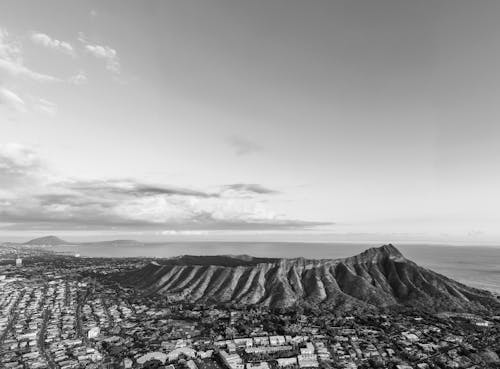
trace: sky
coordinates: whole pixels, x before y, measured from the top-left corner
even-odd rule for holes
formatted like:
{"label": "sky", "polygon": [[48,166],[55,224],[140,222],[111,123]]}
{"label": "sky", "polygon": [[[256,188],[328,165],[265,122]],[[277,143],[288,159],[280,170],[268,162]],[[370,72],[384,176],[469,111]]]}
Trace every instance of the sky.
{"label": "sky", "polygon": [[500,2],[493,0],[399,0],[299,1],[289,0],[215,1],[46,1],[0,0],[0,239],[51,234],[77,238],[212,239],[224,236],[233,239],[429,241],[433,242],[500,243],[500,22]]}

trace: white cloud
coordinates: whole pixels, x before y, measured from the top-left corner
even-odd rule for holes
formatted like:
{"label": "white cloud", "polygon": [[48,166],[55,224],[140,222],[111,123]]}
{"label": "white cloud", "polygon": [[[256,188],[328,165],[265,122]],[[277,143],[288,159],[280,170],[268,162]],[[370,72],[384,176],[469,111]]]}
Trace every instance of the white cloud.
{"label": "white cloud", "polygon": [[41,184],[42,178],[40,175],[41,164],[38,155],[28,147],[17,143],[8,143],[6,144],[0,144],[0,183],[2,183],[0,197],[7,198],[15,198],[18,196],[23,196],[23,188],[27,187],[31,183]]}
{"label": "white cloud", "polygon": [[28,68],[21,64],[15,63],[11,61],[5,60],[0,59],[0,68],[9,74],[16,76],[21,76],[25,77],[41,82],[55,82],[62,81],[58,78],[50,75],[36,72]]}
{"label": "white cloud", "polygon": [[86,51],[90,54],[97,58],[105,60],[106,64],[106,69],[115,74],[120,74],[121,68],[117,51],[109,46],[103,45],[93,44],[89,43],[85,35],[80,31],[78,38],[79,41],[83,43]]}
{"label": "white cloud", "polygon": [[36,105],[36,109],[42,112],[51,116],[55,115],[57,111],[57,105],[54,103],[47,100],[43,99],[40,98],[37,103]]}
{"label": "white cloud", "polygon": [[0,202],[14,204],[8,207],[0,207],[0,228],[19,229],[37,229],[41,227],[54,230],[73,229],[104,229],[145,230],[198,231],[225,230],[302,229],[318,225],[317,223],[288,219],[271,211],[259,198],[230,197],[221,193],[212,194],[187,188],[151,185],[127,179],[101,180],[75,180],[56,178],[43,164],[32,150],[19,145],[8,145],[0,148]]}
{"label": "white cloud", "polygon": [[34,71],[24,65],[22,54],[22,50],[20,44],[11,40],[8,33],[5,29],[0,29],[0,69],[13,76],[19,76],[29,78],[41,82],[53,82],[60,81],[60,79],[56,77]]}
{"label": "white cloud", "polygon": [[4,59],[19,62],[19,58],[21,51],[20,45],[17,43],[9,40],[9,36],[8,32],[4,29],[0,28],[0,59]]}
{"label": "white cloud", "polygon": [[77,74],[69,78],[69,82],[76,85],[82,85],[87,83],[88,82],[88,78],[84,71],[79,71]]}
{"label": "white cloud", "polygon": [[24,112],[26,110],[25,105],[26,105],[23,99],[18,96],[17,94],[12,91],[2,87],[0,87],[0,105],[2,105],[14,111],[20,112]]}
{"label": "white cloud", "polygon": [[[0,158],[4,159],[8,157],[8,160],[11,164],[11,168],[15,168],[15,170],[23,169],[31,169],[35,168],[39,166],[40,162],[38,155],[31,149],[21,144],[17,143],[8,143],[6,144],[0,144]],[[5,160],[0,160],[0,168],[5,168],[7,165]]]}
{"label": "white cloud", "polygon": [[94,45],[88,44],[84,47],[89,53],[98,58],[104,59],[106,62],[106,68],[113,73],[118,74],[120,73],[120,65],[117,54],[116,50],[108,46]]}
{"label": "white cloud", "polygon": [[75,56],[75,52],[73,47],[70,43],[51,38],[49,35],[42,33],[33,33],[31,36],[31,40],[35,43],[44,47],[56,50],[63,53],[73,56]]}
{"label": "white cloud", "polygon": [[106,64],[106,69],[115,74],[120,74],[121,67],[117,51],[109,46],[103,45],[93,44],[89,42],[83,32],[79,32],[78,36],[78,40],[83,43],[86,51],[93,56],[97,58],[105,60]]}

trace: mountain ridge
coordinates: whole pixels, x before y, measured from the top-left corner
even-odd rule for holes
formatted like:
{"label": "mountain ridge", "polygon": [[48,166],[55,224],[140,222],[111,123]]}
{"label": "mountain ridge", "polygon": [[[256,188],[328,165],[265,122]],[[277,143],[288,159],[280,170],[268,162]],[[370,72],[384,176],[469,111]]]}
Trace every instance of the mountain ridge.
{"label": "mountain ridge", "polygon": [[188,256],[156,261],[135,272],[122,276],[123,283],[132,285],[146,294],[158,294],[172,300],[180,299],[197,303],[220,303],[240,305],[258,305],[273,308],[306,305],[338,310],[387,308],[395,306],[409,306],[439,310],[453,310],[462,311],[500,309],[500,301],[490,292],[469,287],[430,270],[424,268],[409,260],[391,243],[380,247],[368,249],[358,255],[336,259],[309,259],[305,258],[283,259],[250,258],[239,259],[228,256]]}

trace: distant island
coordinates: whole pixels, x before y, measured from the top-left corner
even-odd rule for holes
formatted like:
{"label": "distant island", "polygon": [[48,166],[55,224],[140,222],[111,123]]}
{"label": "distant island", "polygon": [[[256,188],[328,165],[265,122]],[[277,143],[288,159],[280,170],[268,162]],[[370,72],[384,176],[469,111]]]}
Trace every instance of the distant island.
{"label": "distant island", "polygon": [[144,243],[134,240],[121,239],[105,241],[85,242],[81,242],[67,241],[56,236],[50,235],[29,240],[29,241],[22,243],[7,242],[6,244],[13,246],[36,246],[40,247],[57,246],[64,246],[91,245],[100,246],[98,245],[107,246],[117,246],[128,245],[139,246]]}

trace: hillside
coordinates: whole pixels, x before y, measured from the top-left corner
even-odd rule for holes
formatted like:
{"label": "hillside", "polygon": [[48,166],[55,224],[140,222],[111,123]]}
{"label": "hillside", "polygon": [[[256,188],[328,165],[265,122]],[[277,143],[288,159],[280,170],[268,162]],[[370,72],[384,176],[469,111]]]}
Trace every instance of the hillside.
{"label": "hillside", "polygon": [[188,301],[204,303],[230,303],[240,305],[259,305],[271,307],[288,307],[305,304],[321,307],[346,310],[357,308],[381,308],[395,306],[408,306],[440,310],[483,310],[500,307],[500,301],[489,292],[469,287],[422,267],[407,259],[392,244],[376,248],[371,248],[358,255],[342,259],[309,260],[301,258],[295,259],[244,259],[228,256],[207,257],[185,256],[152,263],[140,270],[126,275],[123,280],[148,294],[159,294],[174,298],[182,298]]}

